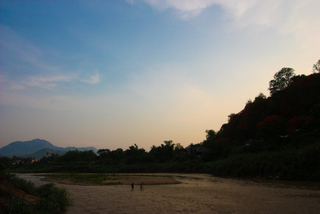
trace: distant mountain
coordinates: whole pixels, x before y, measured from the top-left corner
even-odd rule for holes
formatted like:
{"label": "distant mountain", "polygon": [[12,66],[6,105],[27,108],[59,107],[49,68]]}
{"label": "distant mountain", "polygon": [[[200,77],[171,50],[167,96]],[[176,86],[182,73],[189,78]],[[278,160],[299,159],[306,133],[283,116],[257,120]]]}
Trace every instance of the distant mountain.
{"label": "distant mountain", "polygon": [[13,157],[11,156],[16,156],[27,157],[25,156],[33,157],[37,156],[43,152],[44,152],[44,156],[46,155],[47,151],[43,150],[45,151],[41,151],[39,150],[48,149],[52,149],[47,152],[50,154],[55,153],[55,154],[71,150],[80,150],[78,151],[92,150],[97,153],[97,149],[93,147],[83,147],[79,148],[73,147],[65,147],[67,148],[59,147],[55,146],[49,142],[45,140],[39,139],[33,139],[35,140],[27,141],[19,141],[13,142],[5,146],[0,149],[0,154],[4,156]]}
{"label": "distant mountain", "polygon": [[66,152],[64,151],[48,148],[43,148],[45,149],[42,149],[36,152],[31,154],[24,155],[21,157],[30,157],[34,158],[39,159],[43,157],[49,155],[47,156],[51,156],[51,154],[55,154],[62,155]]}
{"label": "distant mountain", "polygon": [[13,142],[8,145],[3,147],[0,149],[0,153],[7,156],[12,156],[16,155],[17,156],[21,156],[39,151],[41,149],[46,148],[50,148],[55,149],[56,147],[49,142],[45,140],[37,139],[33,139],[35,140],[27,141],[19,141]]}

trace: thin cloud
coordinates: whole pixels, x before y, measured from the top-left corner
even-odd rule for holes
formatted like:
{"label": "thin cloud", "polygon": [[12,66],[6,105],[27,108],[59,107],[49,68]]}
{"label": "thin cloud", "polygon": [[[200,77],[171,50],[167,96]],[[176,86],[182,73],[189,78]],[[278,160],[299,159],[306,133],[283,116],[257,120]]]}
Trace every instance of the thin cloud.
{"label": "thin cloud", "polygon": [[[144,2],[161,11],[169,9],[174,9],[182,20],[189,20],[194,18],[198,16],[205,10],[210,7],[215,6],[213,5],[223,8],[228,16],[238,18],[242,16],[249,9],[259,1],[257,0],[241,0],[243,1],[235,0],[182,0],[184,1],[178,0],[143,0]],[[131,4],[138,1],[132,0],[126,0]]]}
{"label": "thin cloud", "polygon": [[[142,0],[145,2],[155,8],[161,11],[173,8],[174,9],[179,12],[179,17],[182,19],[187,20],[197,16],[205,9],[211,6],[217,2],[216,0],[183,0],[185,1],[177,0]],[[128,0],[126,1],[132,4],[137,1],[133,0]]]}
{"label": "thin cloud", "polygon": [[310,48],[315,47],[316,49],[315,54],[319,54],[320,40],[320,28],[316,26],[318,26],[318,20],[320,20],[320,1],[313,0],[315,1],[309,0],[311,1],[295,1],[295,4],[292,5],[292,8],[285,22],[281,27],[280,32],[284,34],[294,34],[300,43],[303,44],[303,48]]}
{"label": "thin cloud", "polygon": [[9,91],[13,90],[14,91],[20,91],[25,90],[29,88],[39,88],[44,89],[51,90],[55,88],[62,82],[68,82],[72,81],[72,78],[67,76],[51,76],[49,77],[37,76],[26,77],[25,79],[20,81],[16,81],[8,80],[6,85],[6,89]]}
{"label": "thin cloud", "polygon": [[320,11],[320,1],[314,0],[305,1],[295,0],[286,0],[254,1],[256,0],[248,1],[236,1],[236,4],[228,4],[234,1],[233,0],[221,2],[221,7],[225,9],[227,17],[230,17],[231,30],[240,30],[249,27],[261,26],[263,30],[267,28],[273,29],[279,33],[285,35],[292,35],[304,50],[307,48],[320,47],[320,28],[314,27],[318,25],[317,21],[320,19],[319,9]]}
{"label": "thin cloud", "polygon": [[[236,0],[183,0],[185,1],[177,0],[143,0],[144,2],[161,11],[167,10],[168,9],[172,9],[176,10],[182,19],[191,19],[201,14],[205,10],[213,6],[217,6],[222,8],[225,12],[225,15],[231,19],[238,20],[246,16],[248,12],[258,9],[261,16],[260,12],[273,12],[269,10],[272,9],[285,0],[272,0],[268,1],[248,0],[240,0],[242,1]],[[132,0],[128,0],[126,1],[132,4],[138,1]],[[260,11],[262,7],[266,11]],[[265,13],[263,13],[262,16],[265,16]]]}
{"label": "thin cloud", "polygon": [[178,0],[144,0],[144,2],[145,2],[156,8],[160,10],[165,10],[169,8],[173,8],[180,11],[185,12],[189,12],[200,11],[216,3],[218,1],[214,0],[186,0],[182,1]]}
{"label": "thin cloud", "polygon": [[83,82],[90,84],[96,84],[100,82],[100,76],[98,72],[93,75],[88,79],[80,80]]}
{"label": "thin cloud", "polygon": [[[288,35],[293,35],[303,48],[311,48],[320,46],[320,28],[316,27],[320,18],[319,12],[320,8],[320,1],[316,0],[300,1],[302,0],[269,0],[267,1],[251,0],[171,0],[141,0],[160,11],[164,11],[170,9],[177,13],[179,18],[182,20],[189,20],[201,15],[204,10],[214,6],[220,7],[224,11],[224,15],[229,21],[228,29],[232,31],[239,30],[249,27],[261,26],[262,29],[269,28],[276,30],[278,33]],[[139,0],[127,0],[128,3],[133,4]]]}
{"label": "thin cloud", "polygon": [[18,83],[12,83],[11,85],[10,83],[9,90],[25,90],[26,88],[26,86],[22,84]]}
{"label": "thin cloud", "polygon": [[29,78],[28,79],[27,81],[23,82],[24,85],[30,87],[37,87],[45,89],[52,89],[56,87],[59,82],[68,82],[72,81],[72,78],[68,76],[60,75],[58,76],[52,76],[48,77],[38,76],[33,76]]}
{"label": "thin cloud", "polygon": [[71,82],[78,81],[90,84],[96,84],[100,82],[100,78],[99,73],[97,73],[93,75],[88,79],[84,79],[80,80],[75,76],[60,75],[52,76],[38,76],[40,75],[35,76],[31,76],[21,81],[17,82],[10,81],[8,89],[11,90],[24,90],[28,88],[40,88],[44,89],[51,90],[59,86],[61,83],[66,82]]}
{"label": "thin cloud", "polygon": [[3,48],[3,51],[7,51],[13,53],[15,57],[15,60],[21,64],[22,62],[27,64],[33,66],[35,71],[44,71],[55,72],[59,70],[56,66],[52,66],[44,61],[45,54],[40,48],[35,46],[29,41],[22,36],[16,31],[4,25],[0,24],[1,37],[0,44],[1,48]]}

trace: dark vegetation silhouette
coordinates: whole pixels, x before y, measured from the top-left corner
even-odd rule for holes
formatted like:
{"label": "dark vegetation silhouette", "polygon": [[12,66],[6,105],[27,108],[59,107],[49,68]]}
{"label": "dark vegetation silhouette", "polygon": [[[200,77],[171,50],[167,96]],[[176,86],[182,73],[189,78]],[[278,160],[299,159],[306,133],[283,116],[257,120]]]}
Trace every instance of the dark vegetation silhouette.
{"label": "dark vegetation silhouette", "polygon": [[71,196],[64,187],[58,187],[53,183],[49,183],[36,187],[35,184],[30,181],[20,178],[14,174],[10,173],[8,170],[11,164],[10,158],[3,157],[1,158],[0,173],[0,213],[21,214],[40,214],[61,213],[65,213],[67,207],[73,203]]}
{"label": "dark vegetation silhouette", "polygon": [[184,148],[179,143],[175,144],[170,139],[159,146],[153,145],[148,152],[134,144],[126,150],[119,148],[115,150],[103,149],[98,150],[97,154],[92,151],[69,151],[62,155],[53,154],[42,158],[35,164],[26,164],[21,161],[17,163],[17,157],[12,158],[16,163],[13,168],[17,171],[50,172],[64,171],[87,172],[188,172],[196,172],[211,173],[217,176],[254,177],[275,179],[320,181],[320,85],[319,60],[313,67],[313,73],[309,75],[295,75],[293,69],[285,67],[274,75],[274,79],[269,82],[270,97],[260,93],[253,101],[249,100],[240,112],[230,114],[228,122],[222,125],[219,131],[205,130],[206,137],[203,141]]}
{"label": "dark vegetation silhouette", "polygon": [[313,71],[314,73],[318,72],[319,74],[320,70],[320,58],[313,66]]}

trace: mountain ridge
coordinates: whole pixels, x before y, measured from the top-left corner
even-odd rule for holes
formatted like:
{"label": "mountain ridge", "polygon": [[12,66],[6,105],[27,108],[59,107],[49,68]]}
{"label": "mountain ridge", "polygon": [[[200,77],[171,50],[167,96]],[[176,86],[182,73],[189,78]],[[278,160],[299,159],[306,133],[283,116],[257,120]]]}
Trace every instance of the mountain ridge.
{"label": "mountain ridge", "polygon": [[[41,139],[37,138],[29,141],[16,141],[11,143],[6,146],[5,146],[0,149],[0,155],[9,157],[16,156],[22,156],[27,157],[25,156],[31,157],[38,156],[43,153],[36,153],[41,150],[46,149],[50,149],[51,153],[58,153],[65,152],[71,150],[78,150],[83,151],[88,150],[92,150],[97,153],[97,149],[94,147],[79,147],[81,148],[73,147],[64,147],[66,148],[56,146],[51,143],[48,141]],[[58,151],[56,152],[53,151]]]}

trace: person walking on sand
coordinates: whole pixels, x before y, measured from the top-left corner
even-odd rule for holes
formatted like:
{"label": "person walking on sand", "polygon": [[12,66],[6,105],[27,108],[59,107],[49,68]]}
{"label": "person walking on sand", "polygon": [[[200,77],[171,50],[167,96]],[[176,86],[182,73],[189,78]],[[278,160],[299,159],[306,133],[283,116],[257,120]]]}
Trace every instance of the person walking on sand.
{"label": "person walking on sand", "polygon": [[140,190],[143,190],[143,181],[140,185]]}
{"label": "person walking on sand", "polygon": [[134,189],[134,183],[131,184],[132,190],[133,192]]}

